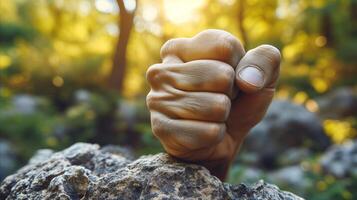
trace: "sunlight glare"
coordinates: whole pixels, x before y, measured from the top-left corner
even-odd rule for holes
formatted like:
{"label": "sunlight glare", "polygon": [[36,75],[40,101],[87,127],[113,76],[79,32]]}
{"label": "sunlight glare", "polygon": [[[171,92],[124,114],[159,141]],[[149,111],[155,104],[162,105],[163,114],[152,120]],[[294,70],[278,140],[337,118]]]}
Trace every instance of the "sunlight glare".
{"label": "sunlight glare", "polygon": [[118,36],[119,34],[119,28],[116,24],[112,23],[108,24],[105,26],[106,30],[109,34],[109,35],[114,36]]}
{"label": "sunlight glare", "polygon": [[132,12],[136,9],[136,1],[134,0],[123,0],[125,8],[127,11]]}
{"label": "sunlight glare", "polygon": [[230,5],[232,5],[236,2],[233,0],[221,0],[219,1],[223,4]]}
{"label": "sunlight glare", "polygon": [[115,0],[96,0],[95,2],[95,6],[98,11],[106,13],[117,13],[119,12],[119,8]]}
{"label": "sunlight glare", "polygon": [[153,22],[151,21],[153,21],[157,18],[158,14],[158,11],[156,7],[157,6],[149,5],[144,9],[143,10],[143,14],[142,14],[144,19],[147,21]]}
{"label": "sunlight glare", "polygon": [[90,2],[86,1],[81,1],[79,4],[79,13],[80,11],[81,15],[86,16],[90,13],[91,9],[91,5]]}
{"label": "sunlight glare", "polygon": [[198,14],[197,11],[200,7],[202,7],[205,2],[205,0],[194,0],[196,1],[188,0],[164,0],[164,13],[168,20],[176,24],[180,24],[183,23],[188,22],[195,19]]}

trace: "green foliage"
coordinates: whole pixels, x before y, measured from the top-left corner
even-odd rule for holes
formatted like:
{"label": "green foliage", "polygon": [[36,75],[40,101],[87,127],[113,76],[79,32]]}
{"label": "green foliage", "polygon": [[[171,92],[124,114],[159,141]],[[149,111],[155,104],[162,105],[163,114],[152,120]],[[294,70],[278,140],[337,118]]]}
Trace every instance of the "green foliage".
{"label": "green foliage", "polygon": [[53,136],[51,132],[56,124],[56,118],[51,117],[52,113],[42,111],[25,114],[17,111],[7,102],[3,99],[2,103],[0,115],[0,136],[9,139],[14,145],[16,151],[22,160],[27,160],[31,155],[32,157],[34,151],[40,148],[47,147],[56,147],[53,143]]}
{"label": "green foliage", "polygon": [[137,124],[135,127],[136,130],[141,133],[141,139],[142,143],[140,148],[136,151],[137,155],[154,154],[164,151],[159,141],[153,136],[151,128],[151,125],[147,123],[140,123],[142,124]]}
{"label": "green foliage", "polygon": [[[37,149],[43,148],[62,149],[76,142],[91,142],[103,144],[119,144],[127,146],[125,133],[132,131],[139,133],[138,140],[140,147],[137,151],[138,155],[146,153],[156,153],[163,150],[160,144],[153,136],[150,125],[147,120],[148,114],[145,105],[141,102],[134,106],[133,120],[137,120],[132,130],[129,130],[126,113],[119,113],[118,107],[120,100],[119,96],[110,92],[102,91],[91,92],[86,90],[78,90],[74,93],[68,95],[67,104],[63,107],[57,107],[52,104],[53,100],[48,98],[29,95],[24,95],[36,102],[32,109],[28,107],[31,105],[17,107],[15,100],[19,96],[11,94],[7,94],[8,90],[2,88],[0,91],[0,138],[4,138],[14,145],[16,152],[22,162],[27,161]],[[30,111],[25,111],[20,109],[30,109]]]}
{"label": "green foliage", "polygon": [[0,23],[0,44],[3,45],[9,46],[14,45],[15,41],[20,39],[29,40],[33,39],[35,34],[35,30],[31,27],[26,25],[21,24],[7,23]]}
{"label": "green foliage", "polygon": [[307,199],[317,200],[340,199],[350,199],[354,200],[357,199],[357,195],[355,189],[357,186],[357,177],[348,177],[340,179],[335,178],[330,175],[326,175],[321,173],[313,173],[309,172],[307,176],[308,176],[310,180],[314,183],[313,187],[309,188],[306,195]]}

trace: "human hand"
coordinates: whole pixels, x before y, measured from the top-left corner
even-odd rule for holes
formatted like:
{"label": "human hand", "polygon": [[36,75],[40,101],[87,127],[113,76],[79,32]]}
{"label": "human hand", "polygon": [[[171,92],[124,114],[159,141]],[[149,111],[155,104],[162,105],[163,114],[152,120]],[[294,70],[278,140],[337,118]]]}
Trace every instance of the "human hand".
{"label": "human hand", "polygon": [[151,123],[153,132],[168,153],[183,160],[201,164],[206,167],[215,175],[221,179],[225,178],[230,164],[249,130],[262,119],[272,99],[279,74],[279,68],[281,56],[279,50],[269,45],[263,45],[251,50],[246,53],[242,45],[234,36],[227,32],[219,30],[206,30],[191,38],[179,38],[170,40],[164,44],[161,50],[162,63],[151,66],[147,72],[147,78],[152,90],[147,96],[147,104],[151,114]]}

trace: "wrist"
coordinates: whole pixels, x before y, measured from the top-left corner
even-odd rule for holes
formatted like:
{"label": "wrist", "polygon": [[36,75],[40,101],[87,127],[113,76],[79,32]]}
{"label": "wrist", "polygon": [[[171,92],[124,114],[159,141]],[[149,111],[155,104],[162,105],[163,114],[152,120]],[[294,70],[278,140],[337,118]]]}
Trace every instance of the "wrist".
{"label": "wrist", "polygon": [[230,137],[225,137],[224,141],[217,145],[214,151],[215,152],[213,156],[211,157],[216,159],[207,160],[199,162],[198,164],[200,164],[207,168],[211,173],[211,174],[216,176],[222,181],[224,181],[229,171],[229,169],[232,163],[233,162],[238,151],[241,143],[240,141],[235,140],[227,134]]}
{"label": "wrist", "polygon": [[229,168],[231,164],[232,160],[231,160],[225,159],[227,160],[223,160],[207,161],[196,163],[203,166],[209,170],[211,174],[215,176],[221,180],[222,182],[225,181],[226,178],[228,174]]}

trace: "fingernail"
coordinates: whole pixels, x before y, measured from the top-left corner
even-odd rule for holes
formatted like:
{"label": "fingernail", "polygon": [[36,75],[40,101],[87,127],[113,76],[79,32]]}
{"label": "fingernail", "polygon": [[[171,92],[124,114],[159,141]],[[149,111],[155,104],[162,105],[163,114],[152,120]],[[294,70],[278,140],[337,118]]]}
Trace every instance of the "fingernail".
{"label": "fingernail", "polygon": [[239,72],[239,77],[246,82],[250,84],[260,88],[263,87],[264,81],[263,73],[255,67],[249,66],[247,66]]}

